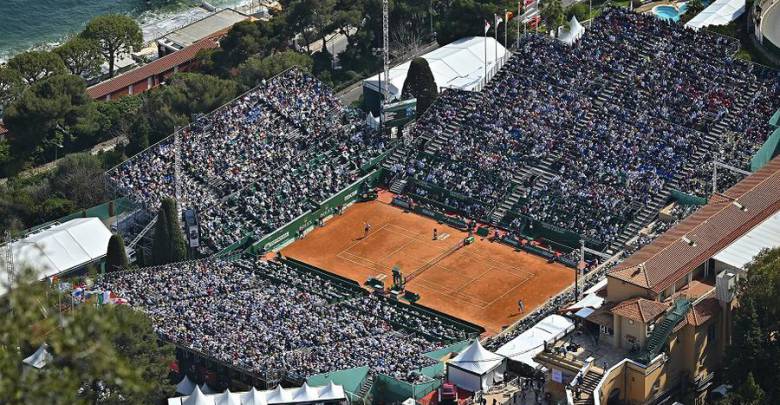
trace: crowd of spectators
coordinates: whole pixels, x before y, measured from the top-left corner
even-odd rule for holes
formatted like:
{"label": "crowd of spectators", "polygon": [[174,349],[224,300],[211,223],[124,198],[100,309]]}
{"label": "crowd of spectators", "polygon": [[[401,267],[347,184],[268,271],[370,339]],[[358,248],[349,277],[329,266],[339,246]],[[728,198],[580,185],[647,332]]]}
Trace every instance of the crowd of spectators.
{"label": "crowd of spectators", "polygon": [[[444,92],[421,120],[416,132],[434,140],[434,156],[419,154],[392,168],[396,171],[480,202],[480,213],[493,211],[512,188],[521,185],[529,167],[546,174],[545,180],[531,183],[516,213],[610,244],[622,236],[626,228],[659,193],[673,188],[688,192],[704,176],[703,161],[717,154],[719,159],[742,168],[768,135],[767,121],[778,105],[778,73],[732,59],[736,44],[734,40],[704,31],[696,32],[620,8],[612,8],[596,19],[581,41],[571,48],[543,35],[524,35],[517,51],[480,93]],[[707,132],[729,115],[733,134],[714,146],[719,152],[702,147]],[[735,106],[748,99],[751,112],[737,110]],[[749,94],[751,86],[759,88],[757,94]],[[452,199],[444,193],[438,193],[441,200]]]}
{"label": "crowd of spectators", "polygon": [[[179,132],[181,166],[180,181],[180,201],[185,208],[195,208],[200,214],[204,254],[219,251],[248,234],[264,235],[278,228],[344,188],[357,178],[361,167],[384,152],[389,145],[385,136],[368,128],[360,119],[344,111],[332,91],[314,78],[293,68],[277,76],[215,111],[199,118]],[[107,174],[121,193],[140,203],[150,211],[155,213],[162,198],[175,195],[174,140],[173,135],[127,161]]]}
{"label": "crowd of spectators", "polygon": [[437,362],[424,354],[451,342],[466,339],[468,331],[434,316],[404,305],[389,302],[386,298],[366,295],[315,274],[302,271],[280,262],[270,262],[260,259],[242,259],[234,261],[207,260],[186,262],[119,273],[109,273],[99,280],[95,288],[108,290],[150,315],[156,332],[166,340],[257,374],[282,371],[293,377],[302,378],[315,374],[355,367],[369,366],[372,373],[382,373],[411,383],[422,377],[418,370]]}

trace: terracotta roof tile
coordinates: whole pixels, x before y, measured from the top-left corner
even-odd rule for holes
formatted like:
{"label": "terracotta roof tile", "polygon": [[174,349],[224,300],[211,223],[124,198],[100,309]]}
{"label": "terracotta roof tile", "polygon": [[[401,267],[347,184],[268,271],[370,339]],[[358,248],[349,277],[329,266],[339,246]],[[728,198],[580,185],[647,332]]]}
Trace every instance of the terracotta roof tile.
{"label": "terracotta roof tile", "polygon": [[[711,198],[708,204],[702,207],[648,245],[639,250],[610,272],[609,276],[650,290],[657,295],[685,275],[780,209],[780,157],[776,157],[765,166],[732,187],[723,194],[728,197],[716,195]],[[744,211],[732,203],[735,199],[748,210]],[[684,237],[694,243],[685,242]]]}
{"label": "terracotta roof tile", "polygon": [[703,300],[694,306],[691,311],[689,311],[686,318],[688,323],[694,326],[701,326],[714,316],[718,315],[721,309],[720,304],[717,298],[711,297]]}
{"label": "terracotta roof tile", "polygon": [[617,304],[611,310],[612,313],[623,317],[641,322],[645,324],[649,323],[665,312],[668,308],[668,304],[643,298],[633,298]]}
{"label": "terracotta roof tile", "polygon": [[219,46],[217,42],[210,38],[207,38],[179,51],[172,53],[140,67],[88,88],[86,93],[94,99],[98,99],[146,79],[149,77],[163,73],[183,64],[195,58],[199,51],[206,49],[212,49]]}

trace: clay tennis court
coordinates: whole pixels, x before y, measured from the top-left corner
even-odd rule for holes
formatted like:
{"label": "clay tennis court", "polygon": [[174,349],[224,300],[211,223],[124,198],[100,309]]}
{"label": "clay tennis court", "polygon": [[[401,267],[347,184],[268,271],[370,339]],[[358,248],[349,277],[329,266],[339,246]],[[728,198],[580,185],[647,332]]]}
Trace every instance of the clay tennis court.
{"label": "clay tennis court", "polygon": [[[420,215],[405,212],[401,209],[380,201],[354,204],[343,213],[282,250],[283,255],[300,260],[328,271],[354,280],[362,285],[371,276],[385,275],[385,287],[392,286],[392,267],[398,265],[408,280],[406,289],[421,295],[420,304],[482,326],[490,334],[494,334],[523,316],[572,283],[574,279],[574,271],[558,263],[550,264],[544,259],[526,252],[516,252],[511,247],[479,238],[474,244],[458,247],[466,236],[465,233]],[[369,235],[364,238],[364,222],[371,224]],[[521,298],[525,304],[525,313],[520,312],[517,305]],[[433,228],[438,229],[439,239],[433,240]]]}

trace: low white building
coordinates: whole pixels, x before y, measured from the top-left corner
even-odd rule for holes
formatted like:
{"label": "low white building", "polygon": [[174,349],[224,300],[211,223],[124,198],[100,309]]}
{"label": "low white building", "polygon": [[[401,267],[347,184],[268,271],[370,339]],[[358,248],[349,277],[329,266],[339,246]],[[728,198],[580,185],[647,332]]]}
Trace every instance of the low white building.
{"label": "low white building", "polygon": [[[36,271],[39,279],[67,273],[80,269],[91,263],[97,263],[105,257],[109,240],[112,234],[99,218],[76,218],[61,224],[57,224],[29,234],[24,238],[10,243],[16,272],[29,268]],[[0,274],[0,294],[4,293],[6,286],[9,282],[9,275],[4,268]]]}
{"label": "low white building", "polygon": [[[495,72],[508,57],[509,53],[504,47],[492,37],[467,37],[455,41],[421,56],[428,62],[436,83],[440,90],[451,88],[472,91],[478,91],[484,83],[485,76]],[[363,93],[366,104],[373,113],[377,116],[380,99],[382,82],[386,80],[381,73],[363,80]],[[408,61],[389,69],[388,92],[390,96],[388,102],[396,99],[400,99],[411,61]]]}
{"label": "low white building", "polygon": [[496,353],[509,359],[523,363],[535,369],[540,365],[533,360],[536,355],[544,350],[545,343],[551,344],[573,330],[575,326],[573,321],[561,315],[550,315],[542,320],[526,331],[522,333],[499,348]]}

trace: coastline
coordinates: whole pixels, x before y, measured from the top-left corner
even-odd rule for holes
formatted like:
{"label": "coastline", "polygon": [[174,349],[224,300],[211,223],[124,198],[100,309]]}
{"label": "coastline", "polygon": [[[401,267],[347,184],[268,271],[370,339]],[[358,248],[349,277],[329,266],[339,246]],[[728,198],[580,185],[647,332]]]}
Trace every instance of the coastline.
{"label": "coastline", "polygon": [[[131,15],[139,24],[143,33],[145,44],[181,27],[203,18],[213,13],[207,9],[201,1],[197,1],[191,6],[176,10],[147,10],[135,15]],[[19,53],[31,50],[50,50],[62,43],[78,31],[57,33],[59,39],[52,41],[43,40],[26,46],[16,46],[0,49],[0,65],[4,64],[9,59]],[[258,8],[259,0],[212,0],[207,2],[218,10],[226,8],[232,8],[242,12],[249,12]]]}

